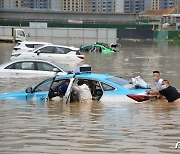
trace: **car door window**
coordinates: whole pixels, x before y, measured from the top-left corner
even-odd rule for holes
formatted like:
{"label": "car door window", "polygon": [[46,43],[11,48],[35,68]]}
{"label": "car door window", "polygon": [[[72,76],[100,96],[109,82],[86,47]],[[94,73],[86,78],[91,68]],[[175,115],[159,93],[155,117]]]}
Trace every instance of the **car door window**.
{"label": "car door window", "polygon": [[101,84],[103,88],[104,91],[111,91],[115,90],[115,88],[107,84],[101,82]]}
{"label": "car door window", "polygon": [[93,50],[94,47],[92,46],[88,46],[80,48],[80,51],[83,52],[88,52],[92,50]]}
{"label": "car door window", "polygon": [[10,65],[4,69],[14,69],[27,70],[34,70],[34,63],[32,62],[17,62],[17,63]]}
{"label": "car door window", "polygon": [[42,53],[52,53],[50,54],[55,53],[55,48],[51,46],[47,46],[49,47],[44,47],[38,50]]}
{"label": "car door window", "polygon": [[15,64],[14,63],[4,68],[5,69],[15,69]]}
{"label": "car door window", "polygon": [[56,48],[56,53],[59,54],[66,54],[71,51],[71,50],[67,48],[57,47]]}
{"label": "car door window", "polygon": [[96,46],[96,52],[102,52],[102,48],[98,46]]}
{"label": "car door window", "polygon": [[17,30],[17,34],[21,36],[25,37],[25,33],[23,31]]}
{"label": "car door window", "polygon": [[[37,62],[37,70],[44,71],[53,71],[54,67],[55,69],[56,67],[47,63],[39,62]],[[62,71],[58,69],[60,72]]]}
{"label": "car door window", "polygon": [[22,65],[21,66],[23,70],[34,70],[34,62],[22,62]]}
{"label": "car door window", "polygon": [[40,92],[45,91],[49,91],[50,87],[52,83],[52,78],[51,80],[45,81],[39,84],[34,90],[34,92],[39,92],[42,91]]}
{"label": "car door window", "polygon": [[57,96],[63,97],[65,94],[68,87],[68,84],[66,84],[70,82],[70,79],[60,79],[62,80],[58,80],[54,81],[50,88],[50,90],[48,96],[50,99]]}

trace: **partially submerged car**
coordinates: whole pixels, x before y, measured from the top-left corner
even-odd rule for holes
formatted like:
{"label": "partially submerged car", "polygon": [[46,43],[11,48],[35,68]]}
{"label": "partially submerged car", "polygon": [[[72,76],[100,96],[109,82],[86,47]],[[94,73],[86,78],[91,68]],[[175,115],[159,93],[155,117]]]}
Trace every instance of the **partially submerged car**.
{"label": "partially submerged car", "polygon": [[[110,74],[95,74],[91,72],[91,67],[87,66],[85,66],[79,67],[79,71],[65,75],[57,76],[56,76],[43,81],[39,84],[35,86],[27,88],[25,91],[15,92],[10,93],[0,94],[0,99],[19,99],[29,101],[35,101],[39,102],[46,101],[53,98],[53,97],[57,97],[62,98],[63,102],[71,102],[71,96],[73,93],[72,86],[80,80],[84,80],[87,85],[88,85],[90,90],[91,90],[92,98],[95,100],[108,103],[112,102],[123,103],[121,102],[129,103],[133,103],[144,102],[150,99],[150,98],[151,97],[146,94],[146,90],[150,88],[148,87],[143,87],[135,85],[131,82],[122,78],[109,75]],[[69,84],[66,91],[65,95],[62,95],[58,89],[61,84],[65,82],[65,81],[69,81]]]}
{"label": "partially submerged car", "polygon": [[10,61],[0,65],[0,77],[13,77],[28,78],[33,76],[35,77],[46,76],[51,77],[55,75],[54,69],[56,69],[58,70],[58,74],[56,75],[63,75],[68,73],[68,70],[62,65],[56,62],[44,60],[26,59],[22,60],[20,60]]}
{"label": "partially submerged car", "polygon": [[107,53],[111,53],[119,51],[119,46],[121,45],[117,44],[111,44],[109,47],[109,45],[105,43],[96,42],[93,44],[91,44],[83,46],[80,47],[80,52],[92,52]]}
{"label": "partially submerged car", "polygon": [[11,60],[24,59],[30,59],[28,58],[35,59],[41,59],[53,61],[60,62],[58,63],[65,64],[75,62],[80,62],[84,59],[84,55],[78,51],[79,48],[57,45],[49,44],[40,47],[28,52],[20,52],[12,53],[11,58]]}

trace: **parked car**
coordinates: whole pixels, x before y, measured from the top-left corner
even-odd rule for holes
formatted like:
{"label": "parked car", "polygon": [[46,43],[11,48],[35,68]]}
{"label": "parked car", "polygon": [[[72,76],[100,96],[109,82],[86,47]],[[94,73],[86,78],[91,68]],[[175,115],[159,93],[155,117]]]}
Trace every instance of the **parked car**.
{"label": "parked car", "polygon": [[36,59],[42,59],[54,61],[58,62],[62,64],[64,64],[76,62],[80,62],[84,59],[84,55],[77,50],[80,48],[71,47],[67,46],[55,45],[50,44],[52,45],[45,45],[28,52],[20,52],[12,53],[11,58],[11,60],[23,59],[27,59],[31,58]]}
{"label": "parked car", "polygon": [[[146,90],[150,88],[148,86],[147,88],[143,87],[143,88],[139,86],[134,86],[133,83],[125,79],[106,74],[95,74],[91,72],[91,68],[88,66],[84,67],[85,66],[79,67],[78,71],[72,74],[68,74],[60,76],[56,76],[55,78],[50,78],[41,82],[41,83],[35,86],[27,88],[25,91],[15,92],[3,94],[0,94],[0,99],[19,99],[28,101],[32,101],[34,100],[38,102],[45,101],[54,97],[62,97],[62,100],[67,103],[67,102],[71,101],[71,97],[70,97],[73,92],[72,89],[73,84],[76,84],[78,80],[84,80],[86,84],[88,84],[89,88],[90,88],[93,99],[99,101],[106,103],[116,102],[117,103],[133,103],[144,102],[150,99],[150,98],[151,97],[146,94]],[[65,82],[65,81],[69,81],[69,84],[66,92],[64,96],[59,92],[58,88],[61,84]]]}
{"label": "parked car", "polygon": [[12,52],[18,52],[16,51],[21,52],[26,52],[34,49],[44,45],[50,44],[52,44],[47,42],[43,42],[29,41],[25,41],[21,42],[18,42],[14,48],[13,48]]}
{"label": "parked car", "polygon": [[112,44],[109,46],[108,44],[97,42],[93,43],[95,44],[91,44],[83,46],[80,47],[80,52],[92,52],[107,53],[111,53],[119,51],[119,47],[118,49],[119,45],[117,44]]}
{"label": "parked car", "polygon": [[58,71],[58,75],[63,75],[68,73],[68,70],[64,67],[58,63],[56,62],[49,61],[43,60],[30,60],[26,59],[28,60],[21,60],[11,61],[0,65],[0,77],[26,77],[28,78],[32,76],[38,77],[41,76],[48,76],[50,77],[54,75],[54,69],[56,68]]}

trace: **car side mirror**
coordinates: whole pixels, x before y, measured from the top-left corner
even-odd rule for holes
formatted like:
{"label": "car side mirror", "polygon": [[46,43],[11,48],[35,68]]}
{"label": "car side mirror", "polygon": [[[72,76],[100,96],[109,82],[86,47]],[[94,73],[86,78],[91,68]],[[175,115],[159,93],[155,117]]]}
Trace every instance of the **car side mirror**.
{"label": "car side mirror", "polygon": [[28,87],[25,91],[27,93],[32,93],[33,92],[33,88],[32,87]]}
{"label": "car side mirror", "polygon": [[73,74],[73,71],[68,71],[67,74]]}
{"label": "car side mirror", "polygon": [[54,72],[58,73],[59,72],[60,72],[58,68],[54,68],[53,71]]}
{"label": "car side mirror", "polygon": [[41,53],[38,49],[37,54],[38,55]]}

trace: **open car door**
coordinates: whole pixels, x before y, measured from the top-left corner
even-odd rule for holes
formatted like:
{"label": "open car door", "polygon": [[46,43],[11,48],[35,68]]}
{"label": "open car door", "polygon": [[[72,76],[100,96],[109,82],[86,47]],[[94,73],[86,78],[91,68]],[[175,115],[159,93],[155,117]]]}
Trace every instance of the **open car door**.
{"label": "open car door", "polygon": [[70,102],[70,98],[72,90],[72,88],[73,84],[78,80],[76,78],[72,78],[71,77],[70,82],[68,86],[68,87],[66,92],[64,97],[63,95],[63,103],[67,103]]}
{"label": "open car door", "polygon": [[53,80],[53,78],[52,78],[45,80],[33,88],[31,87],[27,88],[26,91],[27,95],[26,98],[28,101],[43,102],[47,101],[48,97],[49,90],[52,84]]}

